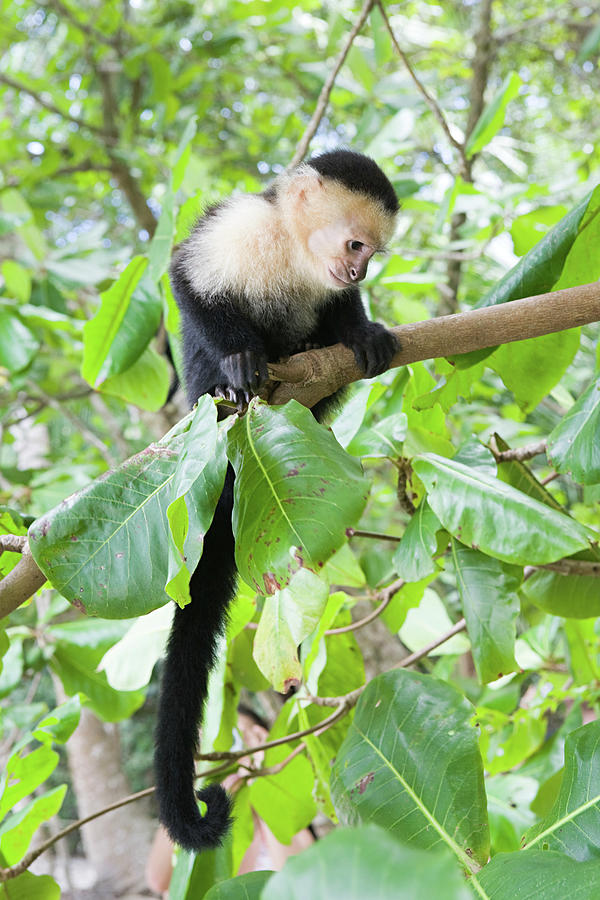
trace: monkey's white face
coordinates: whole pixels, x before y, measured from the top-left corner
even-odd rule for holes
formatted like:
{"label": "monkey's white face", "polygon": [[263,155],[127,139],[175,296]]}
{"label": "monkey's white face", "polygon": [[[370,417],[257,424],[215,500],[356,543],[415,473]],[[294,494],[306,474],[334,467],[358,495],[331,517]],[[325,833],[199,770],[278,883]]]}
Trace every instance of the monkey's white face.
{"label": "monkey's white face", "polygon": [[321,287],[330,290],[343,290],[365,279],[370,258],[383,247],[393,232],[395,217],[384,209],[376,200],[360,193],[348,191],[342,184],[322,178],[307,166],[307,171],[294,179],[289,186],[293,227],[300,245],[306,275],[312,276]]}
{"label": "monkey's white face", "polygon": [[318,265],[324,286],[342,290],[365,279],[369,261],[376,251],[373,238],[359,226],[341,219],[309,232],[307,243],[307,249]]}

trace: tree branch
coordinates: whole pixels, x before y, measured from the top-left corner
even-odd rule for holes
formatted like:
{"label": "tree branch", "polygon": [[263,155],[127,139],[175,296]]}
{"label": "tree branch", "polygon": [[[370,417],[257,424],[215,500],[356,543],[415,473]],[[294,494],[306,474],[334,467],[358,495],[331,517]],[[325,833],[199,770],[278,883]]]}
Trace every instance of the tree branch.
{"label": "tree branch", "polygon": [[55,113],[64,120],[72,122],[83,128],[87,129],[93,133],[100,136],[105,143],[109,143],[114,140],[101,128],[92,124],[61,109],[51,102],[45,99],[42,94],[4,74],[0,74],[0,82],[5,84],[19,93],[24,93],[30,96],[41,106],[51,112]]}
{"label": "tree branch", "polygon": [[442,128],[449,142],[457,151],[459,158],[459,167],[463,177],[468,181],[469,164],[465,154],[464,145],[453,136],[446,119],[439,105],[435,99],[427,90],[416,74],[407,56],[398,43],[388,17],[384,4],[381,0],[376,0],[385,25],[395,50],[400,57],[408,73],[416,87]]}
{"label": "tree branch", "polygon": [[[391,329],[398,339],[401,348],[392,361],[391,368],[430,358],[450,357],[473,351],[569,329],[600,320],[600,282],[589,284],[407,325],[397,326]],[[269,365],[270,378],[278,381],[269,396],[270,403],[283,404],[293,397],[308,408],[340,388],[364,377],[357,365],[350,349],[339,344],[332,347],[308,351],[291,357],[288,362]]]}
{"label": "tree branch", "polygon": [[526,461],[546,452],[547,446],[546,441],[542,441],[536,444],[501,451],[497,448],[495,439],[492,437],[490,444],[490,449],[493,454],[496,461],[500,463],[511,461]]}
{"label": "tree branch", "polygon": [[324,84],[320,94],[312,117],[303,135],[289,164],[288,169],[294,168],[302,161],[307,151],[309,144],[317,130],[321,120],[324,116],[335,81],[352,45],[355,38],[363,26],[374,5],[375,0],[365,0],[357,21],[347,37],[344,45],[336,60],[332,70]]}

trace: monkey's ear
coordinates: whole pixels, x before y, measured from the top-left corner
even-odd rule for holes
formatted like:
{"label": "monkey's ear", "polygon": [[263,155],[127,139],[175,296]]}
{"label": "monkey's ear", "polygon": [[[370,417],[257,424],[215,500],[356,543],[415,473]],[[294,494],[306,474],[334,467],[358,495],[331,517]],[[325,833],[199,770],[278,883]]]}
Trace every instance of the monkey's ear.
{"label": "monkey's ear", "polygon": [[300,203],[305,203],[313,196],[315,196],[323,190],[324,186],[323,180],[318,173],[309,169],[309,170],[298,174],[292,181],[290,189],[295,199]]}

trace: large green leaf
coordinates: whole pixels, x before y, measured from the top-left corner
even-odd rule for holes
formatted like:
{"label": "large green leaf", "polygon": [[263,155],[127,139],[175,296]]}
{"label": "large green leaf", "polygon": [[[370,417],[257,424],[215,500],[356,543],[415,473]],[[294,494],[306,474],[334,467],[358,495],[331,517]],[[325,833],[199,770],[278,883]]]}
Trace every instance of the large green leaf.
{"label": "large green leaf", "polygon": [[261,671],[278,692],[287,693],[291,687],[300,684],[302,673],[297,651],[298,646],[316,627],[327,602],[329,585],[308,570],[302,568],[293,577],[288,586],[267,597],[255,637],[253,655]]}
{"label": "large green leaf", "polygon": [[433,557],[437,548],[437,532],[442,529],[440,523],[427,502],[423,500],[411,519],[402,537],[393,559],[395,570],[403,579],[409,582],[416,582],[438,570]]}
{"label": "large green leaf", "polygon": [[564,773],[558,798],[548,817],[528,833],[525,849],[556,850],[581,862],[592,859],[600,860],[600,721],[594,721],[569,734],[565,743],[565,762]]}
{"label": "large green leaf", "polygon": [[[175,497],[177,488],[178,457],[184,443],[184,437],[195,416],[191,413],[158,443],[152,445],[66,500],[33,524],[29,532],[30,544],[35,560],[51,582],[68,600],[87,614],[119,619],[144,614],[168,601],[165,587],[168,576],[170,530],[166,510]],[[216,491],[204,492],[205,485],[200,477],[194,484],[202,482],[193,502],[206,507],[206,518],[212,517]],[[199,539],[203,536],[194,531],[192,539]],[[214,458],[211,464],[219,467],[219,461]],[[216,476],[210,481],[213,486],[219,480]]]}
{"label": "large green leaf", "polygon": [[94,658],[84,649],[71,644],[63,643],[55,647],[50,663],[53,670],[59,677],[67,694],[71,695],[80,691],[86,696],[97,715],[106,721],[114,722],[129,718],[144,702],[145,696],[141,691],[117,691],[109,685],[105,672],[97,672]]}
{"label": "large green leaf", "polygon": [[60,887],[50,875],[37,876],[26,870],[19,876],[0,885],[0,900],[59,900],[61,893]]}
{"label": "large green leaf", "polygon": [[237,420],[229,432],[228,454],[236,471],[233,526],[236,537],[236,558],[242,578],[262,593],[270,594],[285,586],[294,573],[304,566],[317,574],[332,554],[345,542],[347,529],[356,524],[366,503],[369,485],[358,462],[345,452],[327,429],[317,423],[311,413],[294,400],[279,410],[253,400],[245,416]]}
{"label": "large green leaf", "polygon": [[46,746],[41,746],[23,756],[19,750],[11,755],[0,778],[2,789],[0,800],[0,820],[4,817],[18,802],[30,794],[45,781],[57,766],[59,759],[58,753]]}
{"label": "large green leaf", "polygon": [[533,410],[560,380],[572,362],[580,345],[580,329],[572,329],[527,340],[507,343],[497,348],[488,361],[489,366],[500,375],[504,383],[513,393],[516,400],[524,410]]}
{"label": "large green leaf", "polygon": [[[305,756],[297,756],[278,773],[255,779],[250,786],[250,801],[252,806],[281,843],[289,844],[295,834],[309,825],[317,812],[316,805],[313,795],[314,774],[311,764]],[[266,760],[267,766],[282,760],[289,754],[289,746],[270,750]]]}
{"label": "large green leaf", "polygon": [[53,789],[33,799],[17,812],[7,817],[0,826],[0,853],[8,866],[16,864],[26,852],[33,836],[40,825],[54,816],[60,809],[67,789],[67,785],[59,785]]}
{"label": "large green leaf", "polygon": [[429,504],[444,527],[462,543],[506,562],[524,565],[552,562],[589,547],[594,538],[593,533],[572,519],[481,471],[476,471],[455,461],[427,453],[413,460],[413,469],[427,487]]}
{"label": "large green leaf", "polygon": [[522,590],[529,599],[542,609],[553,615],[576,619],[584,619],[600,615],[600,581],[597,577],[590,575],[567,575],[545,570],[537,570],[524,582]]}
{"label": "large green leaf", "polygon": [[477,673],[481,682],[490,682],[518,669],[514,656],[514,648],[516,636],[516,621],[520,611],[520,603],[516,592],[522,580],[522,569],[503,562],[466,547],[452,539],[452,557],[468,633],[471,641],[471,649]]}
{"label": "large green leaf", "polygon": [[20,372],[28,366],[39,349],[39,342],[35,336],[19,318],[7,309],[0,308],[0,366],[12,373]]}
{"label": "large green leaf", "polygon": [[[282,871],[271,876],[263,889],[260,900],[363,900],[429,900],[433,897],[441,897],[445,900],[468,900],[472,895],[450,855],[438,852],[427,852],[403,846],[382,829],[372,825],[351,829],[337,829],[299,855],[288,860]],[[224,895],[232,900],[247,900],[243,892]],[[248,900],[258,898],[258,894],[249,894]],[[443,884],[443,896],[439,891]],[[222,895],[215,894],[215,900]]]}
{"label": "large green leaf", "polygon": [[600,482],[600,376],[593,381],[551,433],[548,440],[548,457],[553,466],[561,473],[570,473],[575,480],[583,484],[595,484]]}
{"label": "large green leaf", "polygon": [[473,869],[473,861],[485,863],[489,852],[489,837],[482,761],[478,747],[477,731],[471,725],[474,709],[456,689],[432,677],[401,670],[381,674],[368,685],[359,702],[354,719],[333,767],[331,787],[335,806],[342,822],[349,824],[372,821],[382,826],[403,841],[427,849],[446,844],[465,868]]}
{"label": "large green leaf", "polygon": [[562,219],[477,303],[475,307],[484,307],[524,297],[537,295],[551,290],[560,275],[568,253],[577,237],[585,213],[593,194],[589,194]]}
{"label": "large green leaf", "polygon": [[498,854],[472,879],[479,888],[476,896],[490,900],[567,900],[592,900],[600,895],[600,861],[578,863],[561,853],[536,851]]}
{"label": "large green leaf", "polygon": [[[121,365],[120,354],[111,350],[119,332],[134,292],[138,287],[148,264],[144,257],[136,256],[128,265],[111,287],[101,294],[101,303],[97,313],[84,327],[84,353],[82,367],[82,375],[92,386],[96,386],[110,376],[118,373],[129,367],[137,356],[129,359],[128,365]],[[127,351],[122,346],[121,351],[127,355]]]}
{"label": "large green leaf", "polygon": [[183,434],[183,446],[180,454],[173,484],[174,499],[167,509],[171,538],[169,548],[168,579],[166,585],[166,592],[182,606],[189,602],[189,581],[202,554],[204,536],[210,525],[216,504],[223,488],[227,465],[224,439],[217,444],[218,435],[216,406],[208,394],[200,398],[192,417],[190,428]]}

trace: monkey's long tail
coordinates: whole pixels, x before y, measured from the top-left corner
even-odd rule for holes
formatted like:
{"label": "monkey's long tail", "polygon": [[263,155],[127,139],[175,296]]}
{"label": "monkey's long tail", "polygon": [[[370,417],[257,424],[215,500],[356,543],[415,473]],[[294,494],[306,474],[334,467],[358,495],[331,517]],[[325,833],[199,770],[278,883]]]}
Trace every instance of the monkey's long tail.
{"label": "monkey's long tail", "polygon": [[[207,693],[208,678],[215,661],[217,639],[225,623],[227,608],[235,590],[234,544],[231,528],[232,494],[233,476],[230,470],[210,528],[206,535],[202,557],[190,583],[191,603],[184,608],[176,608],[165,659],[155,738],[155,771],[159,818],[173,841],[187,850],[194,851],[216,847],[221,843],[231,825],[231,800],[221,785],[211,784],[196,795],[194,788],[195,766],[194,755],[198,746],[198,730]],[[197,797],[206,803],[207,810],[204,816],[199,813]]]}

